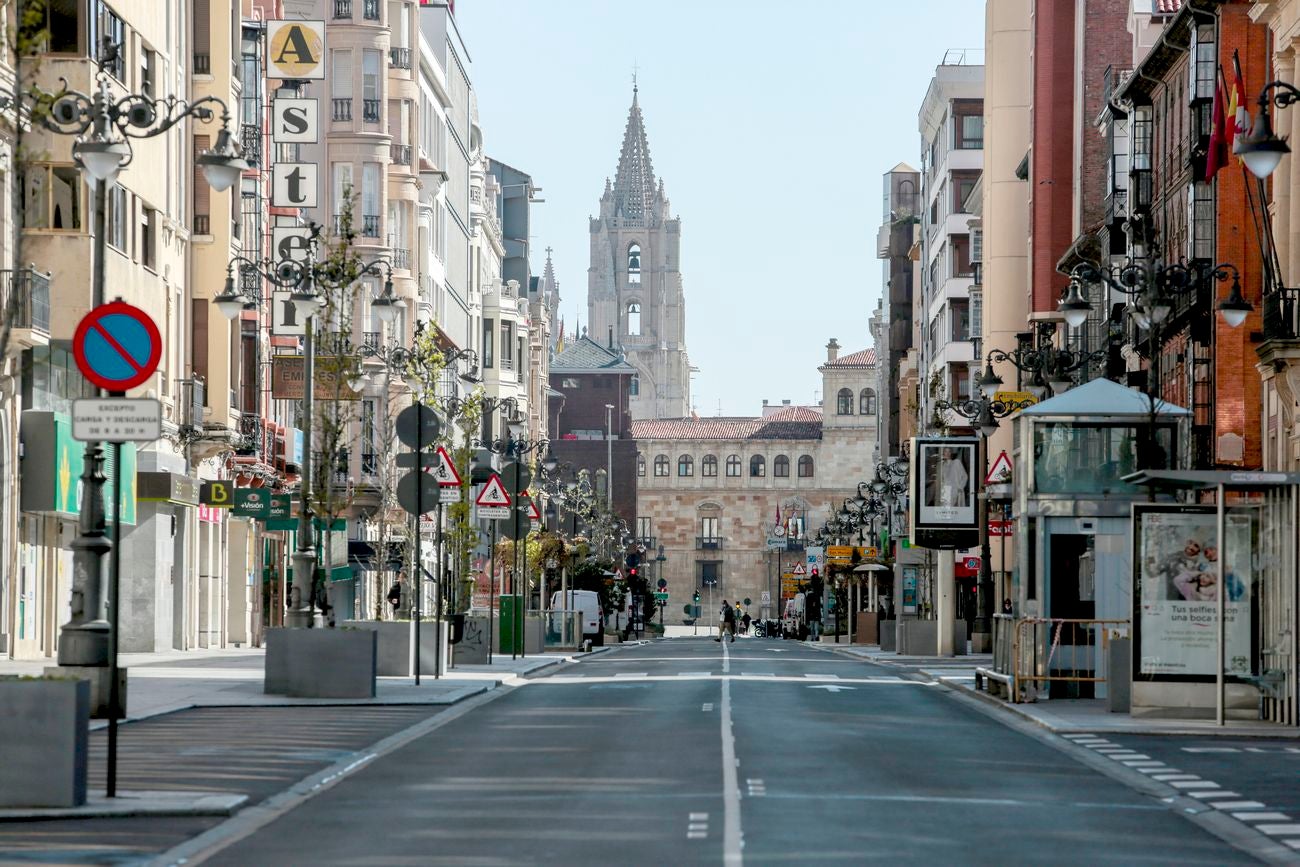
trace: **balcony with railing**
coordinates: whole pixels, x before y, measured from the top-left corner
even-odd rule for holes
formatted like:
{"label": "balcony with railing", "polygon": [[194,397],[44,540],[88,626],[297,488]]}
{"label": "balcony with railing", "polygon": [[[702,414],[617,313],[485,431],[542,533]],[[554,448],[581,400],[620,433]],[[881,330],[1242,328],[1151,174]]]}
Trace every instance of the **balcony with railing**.
{"label": "balcony with railing", "polygon": [[352,0],[334,0],[334,12],[333,17],[336,19],[350,19],[352,16]]}
{"label": "balcony with railing", "polygon": [[193,218],[193,235],[206,236],[211,234],[210,214],[195,214]]}
{"label": "balcony with railing", "polygon": [[337,121],[344,122],[352,120],[352,107],[353,101],[351,97],[331,99],[332,112],[331,116],[333,121]]}
{"label": "balcony with railing", "polygon": [[397,269],[410,270],[410,265],[411,255],[410,250],[393,246],[391,256],[392,266]]}
{"label": "balcony with railing", "polygon": [[363,15],[364,19],[374,21],[380,20],[380,0],[363,0]]}
{"label": "balcony with railing", "polygon": [[240,141],[243,157],[255,168],[261,164],[262,131],[260,127],[254,124],[241,124]]}
{"label": "balcony with railing", "polygon": [[377,99],[363,99],[363,121],[375,123],[380,122],[381,100]]}
{"label": "balcony with railing", "polygon": [[361,453],[361,472],[363,476],[374,477],[379,475],[380,460],[378,454],[374,453]]}
{"label": "balcony with railing", "polygon": [[376,351],[380,348],[382,341],[382,333],[374,331],[367,331],[362,333],[362,348]]}
{"label": "balcony with railing", "polygon": [[390,144],[390,162],[395,165],[407,166],[411,165],[412,153],[412,149],[410,145],[398,144]]}
{"label": "balcony with railing", "polygon": [[379,215],[363,215],[361,223],[361,229],[360,236],[370,238],[379,238],[381,235],[380,229],[381,225],[381,219]]}
{"label": "balcony with railing", "polygon": [[0,316],[10,316],[12,327],[10,338],[15,347],[28,348],[39,345],[48,345],[50,330],[50,274],[38,272],[33,266],[19,270],[0,272]]}
{"label": "balcony with railing", "polygon": [[204,52],[195,52],[193,58],[194,74],[199,75],[211,75],[211,57],[210,53]]}
{"label": "balcony with railing", "polygon": [[409,48],[393,47],[390,50],[390,64],[391,68],[406,69],[411,69],[411,51]]}
{"label": "balcony with railing", "polygon": [[696,548],[700,550],[721,550],[723,547],[724,538],[719,536],[701,536],[696,538]]}

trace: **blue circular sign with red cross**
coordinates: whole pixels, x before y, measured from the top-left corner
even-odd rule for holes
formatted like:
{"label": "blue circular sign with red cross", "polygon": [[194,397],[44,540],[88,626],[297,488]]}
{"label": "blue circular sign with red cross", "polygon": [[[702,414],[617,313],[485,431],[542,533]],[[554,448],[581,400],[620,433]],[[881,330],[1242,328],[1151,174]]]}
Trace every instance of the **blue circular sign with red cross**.
{"label": "blue circular sign with red cross", "polygon": [[93,308],[80,322],[73,337],[73,353],[80,372],[93,384],[109,392],[125,391],[143,384],[155,372],[161,357],[162,348],[160,332],[153,320],[142,310],[120,300]]}

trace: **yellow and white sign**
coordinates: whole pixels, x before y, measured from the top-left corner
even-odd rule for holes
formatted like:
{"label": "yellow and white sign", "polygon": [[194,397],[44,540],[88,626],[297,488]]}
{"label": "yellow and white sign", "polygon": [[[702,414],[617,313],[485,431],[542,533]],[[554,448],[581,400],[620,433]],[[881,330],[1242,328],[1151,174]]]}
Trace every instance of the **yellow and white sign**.
{"label": "yellow and white sign", "polygon": [[299,20],[279,19],[267,21],[267,34],[269,77],[281,79],[317,80],[326,78],[325,24],[324,20]]}

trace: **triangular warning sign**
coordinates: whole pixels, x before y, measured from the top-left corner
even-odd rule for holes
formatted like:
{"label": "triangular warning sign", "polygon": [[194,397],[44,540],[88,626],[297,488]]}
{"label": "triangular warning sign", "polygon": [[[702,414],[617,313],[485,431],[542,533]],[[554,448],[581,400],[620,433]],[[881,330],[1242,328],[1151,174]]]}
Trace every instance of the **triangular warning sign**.
{"label": "triangular warning sign", "polygon": [[490,478],[476,498],[476,505],[483,507],[510,507],[511,501],[499,475],[493,473]]}
{"label": "triangular warning sign", "polygon": [[805,575],[805,569],[803,564],[797,564],[794,568],[792,574],[799,575]]}
{"label": "triangular warning sign", "polygon": [[528,513],[530,521],[541,522],[541,516],[535,501],[530,501],[528,508]]}
{"label": "triangular warning sign", "polygon": [[1012,473],[1012,464],[1006,451],[1003,450],[991,466],[984,484],[1010,484]]}
{"label": "triangular warning sign", "polygon": [[439,446],[436,453],[439,460],[431,471],[440,486],[449,487],[458,487],[463,483],[457,471],[452,460],[444,446]]}

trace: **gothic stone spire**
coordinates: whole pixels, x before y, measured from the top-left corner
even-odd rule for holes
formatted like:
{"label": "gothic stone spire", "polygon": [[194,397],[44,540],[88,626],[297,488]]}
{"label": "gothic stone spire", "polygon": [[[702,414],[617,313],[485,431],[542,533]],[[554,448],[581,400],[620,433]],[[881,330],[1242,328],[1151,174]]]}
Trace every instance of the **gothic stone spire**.
{"label": "gothic stone spire", "polygon": [[653,216],[652,205],[655,199],[656,186],[644,124],[638,101],[637,89],[634,85],[634,93],[627,123],[614,184],[616,214],[626,219],[643,220]]}

